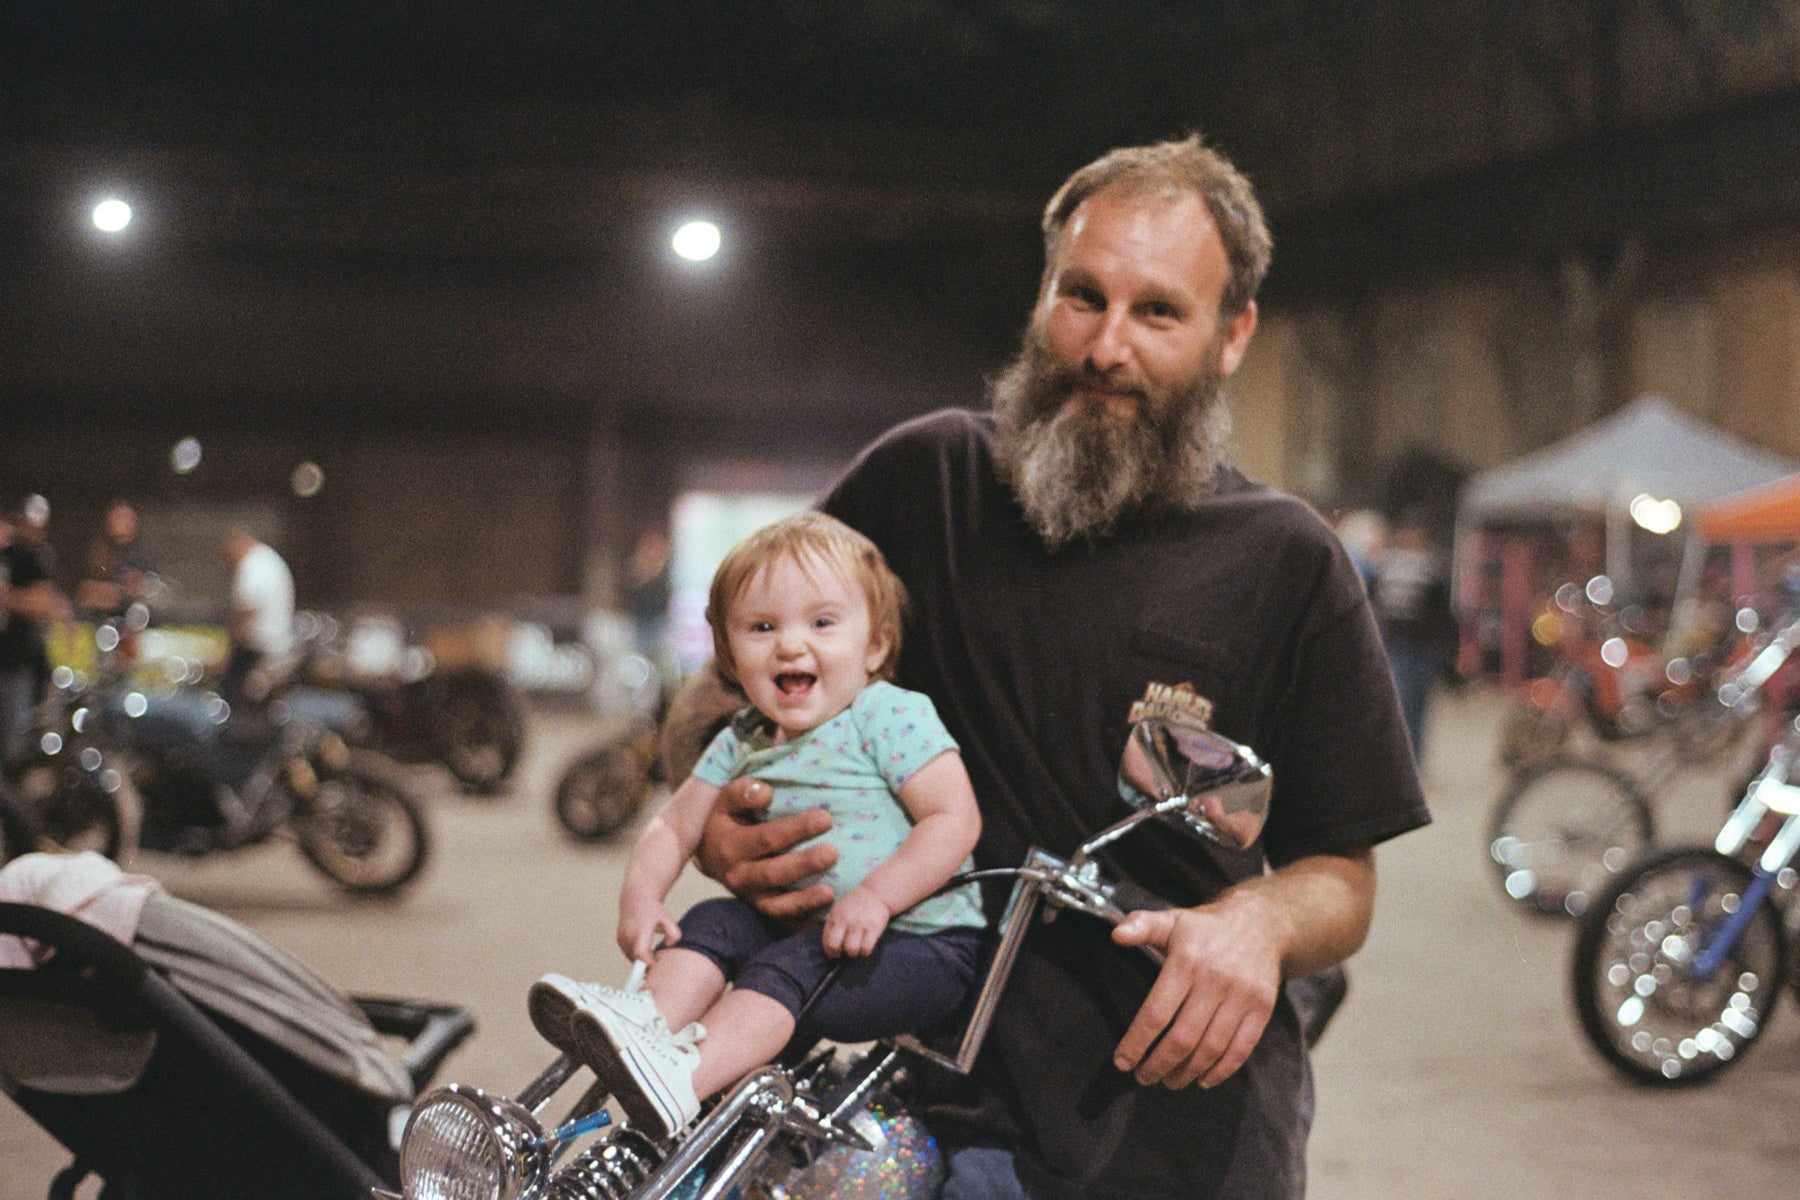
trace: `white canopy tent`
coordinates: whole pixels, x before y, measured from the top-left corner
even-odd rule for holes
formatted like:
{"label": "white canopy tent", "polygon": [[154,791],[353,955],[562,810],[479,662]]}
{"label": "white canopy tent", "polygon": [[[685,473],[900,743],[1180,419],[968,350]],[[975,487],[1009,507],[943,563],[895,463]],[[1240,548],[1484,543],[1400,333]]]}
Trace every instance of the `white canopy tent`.
{"label": "white canopy tent", "polygon": [[1548,447],[1470,478],[1458,502],[1458,526],[1461,531],[1488,525],[1554,522],[1585,514],[1604,518],[1608,534],[1608,570],[1621,584],[1630,567],[1623,559],[1629,539],[1619,536],[1634,498],[1645,494],[1657,501],[1677,501],[1686,513],[1708,502],[1773,481],[1800,469],[1799,464],[1709,426],[1657,396],[1644,395],[1605,418]]}
{"label": "white canopy tent", "polygon": [[[1458,500],[1456,572],[1460,597],[1468,564],[1463,553],[1469,534],[1487,527],[1563,525],[1585,517],[1603,520],[1607,574],[1622,593],[1630,588],[1631,501],[1644,494],[1660,505],[1673,500],[1687,515],[1705,504],[1796,472],[1800,465],[1709,426],[1659,397],[1645,394],[1605,418],[1548,447],[1471,477]],[[1511,684],[1521,680],[1525,655],[1525,626],[1529,621],[1528,554],[1504,561],[1501,589],[1502,675]]]}

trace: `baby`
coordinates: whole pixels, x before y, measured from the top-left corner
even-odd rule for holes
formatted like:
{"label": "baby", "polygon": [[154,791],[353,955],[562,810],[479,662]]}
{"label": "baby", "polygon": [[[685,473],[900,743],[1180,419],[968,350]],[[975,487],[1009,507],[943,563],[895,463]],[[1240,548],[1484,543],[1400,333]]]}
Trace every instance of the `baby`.
{"label": "baby", "polygon": [[[752,702],[719,736],[634,845],[622,890],[617,942],[635,966],[623,990],[546,974],[530,991],[531,1020],[546,1040],[586,1062],[613,1093],[636,1129],[663,1139],[695,1118],[700,1101],[775,1057],[792,1038],[807,998],[835,962],[845,967],[807,1014],[802,1033],[842,1041],[864,1041],[928,1027],[954,1013],[974,981],[984,919],[973,883],[936,894],[969,860],[981,827],[975,796],[959,752],[928,698],[889,683],[898,656],[905,591],[871,542],[844,524],[815,511],[765,527],[731,550],[714,577],[708,608],[718,672]],[[792,929],[729,897],[701,902],[677,924],[663,901],[691,855],[721,787],[746,774],[772,785],[771,816],[826,806],[840,860],[825,876],[837,897],[821,925]]]}

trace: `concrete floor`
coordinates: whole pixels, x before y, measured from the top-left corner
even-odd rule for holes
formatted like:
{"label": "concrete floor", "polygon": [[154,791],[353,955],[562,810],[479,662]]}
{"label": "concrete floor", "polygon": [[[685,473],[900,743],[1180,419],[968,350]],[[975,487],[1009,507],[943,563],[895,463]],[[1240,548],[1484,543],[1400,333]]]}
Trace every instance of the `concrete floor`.
{"label": "concrete floor", "polygon": [[[1489,1200],[1573,1196],[1591,1200],[1679,1200],[1791,1194],[1800,1175],[1800,1016],[1785,1005],[1751,1055],[1711,1086],[1663,1092],[1628,1086],[1609,1072],[1581,1041],[1565,996],[1569,927],[1520,913],[1503,900],[1485,858],[1485,823],[1502,778],[1490,766],[1498,705],[1491,695],[1475,691],[1440,698],[1429,735],[1426,781],[1437,822],[1380,850],[1381,888],[1375,934],[1352,965],[1351,997],[1315,1057],[1320,1108],[1312,1142],[1312,1196],[1332,1200]],[[544,969],[611,979],[624,971],[611,939],[614,888],[627,846],[580,847],[562,838],[551,817],[547,797],[562,764],[594,736],[589,723],[565,712],[534,717],[532,753],[512,794],[495,800],[465,799],[430,772],[417,776],[435,820],[436,857],[421,885],[397,903],[350,903],[336,893],[284,844],[194,864],[145,857],[136,866],[161,876],[177,894],[219,909],[298,954],[347,991],[453,999],[474,1006],[481,1028],[449,1064],[446,1077],[513,1091],[550,1057],[524,1016],[524,989]],[[0,1200],[39,1200],[66,1155],[15,1107],[0,1099]],[[1666,840],[1708,838],[1721,811],[1719,779],[1697,775],[1679,780],[1661,809]],[[710,890],[690,873],[676,907]]]}

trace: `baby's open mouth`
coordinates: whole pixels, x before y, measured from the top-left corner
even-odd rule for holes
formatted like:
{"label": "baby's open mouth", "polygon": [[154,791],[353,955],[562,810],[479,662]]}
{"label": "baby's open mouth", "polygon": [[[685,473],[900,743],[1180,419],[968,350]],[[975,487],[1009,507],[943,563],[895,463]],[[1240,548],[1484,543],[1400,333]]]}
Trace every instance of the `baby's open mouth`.
{"label": "baby's open mouth", "polygon": [[775,678],[777,688],[784,695],[793,696],[803,693],[816,682],[816,675],[803,672],[781,672]]}

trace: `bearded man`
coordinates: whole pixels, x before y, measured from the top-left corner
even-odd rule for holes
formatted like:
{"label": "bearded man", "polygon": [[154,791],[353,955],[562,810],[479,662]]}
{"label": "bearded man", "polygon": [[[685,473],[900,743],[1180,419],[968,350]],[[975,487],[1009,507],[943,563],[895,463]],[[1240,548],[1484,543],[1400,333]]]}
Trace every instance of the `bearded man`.
{"label": "bearded man", "polygon": [[[1114,151],[1074,174],[1050,202],[1044,217],[1046,269],[1020,357],[992,386],[992,412],[943,411],[899,426],[864,451],[822,504],[879,545],[913,599],[898,682],[930,694],[960,746],[983,809],[980,867],[1016,866],[1033,844],[1062,855],[1125,814],[1114,783],[1133,704],[1153,688],[1186,685],[1210,706],[1212,726],[1270,761],[1276,785],[1262,840],[1247,852],[1202,845],[1163,829],[1119,843],[1113,865],[1180,908],[1134,914],[1115,929],[1073,918],[1041,926],[1027,939],[972,1078],[922,1080],[923,1116],[953,1154],[944,1196],[1300,1198],[1313,1095],[1303,1027],[1282,982],[1336,965],[1361,946],[1371,922],[1375,882],[1372,846],[1428,822],[1379,638],[1353,565],[1330,531],[1305,504],[1245,478],[1224,460],[1227,423],[1220,387],[1239,368],[1256,326],[1255,294],[1270,258],[1270,239],[1251,187],[1227,160],[1196,138]],[[789,849],[825,827],[818,813],[755,825],[742,818],[764,798],[745,787],[728,793],[709,827],[701,865],[771,915],[799,920],[831,900],[819,887],[791,887],[829,859],[827,848]],[[1151,947],[1165,956],[1162,967],[1119,947]]]}

